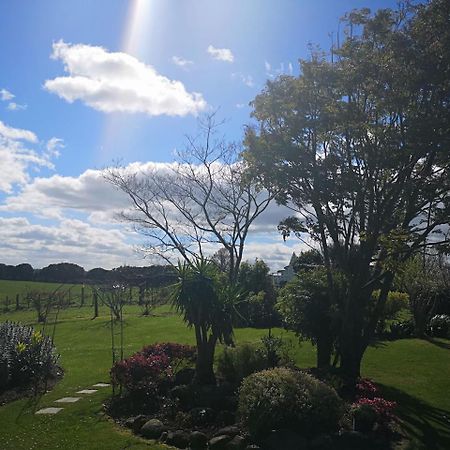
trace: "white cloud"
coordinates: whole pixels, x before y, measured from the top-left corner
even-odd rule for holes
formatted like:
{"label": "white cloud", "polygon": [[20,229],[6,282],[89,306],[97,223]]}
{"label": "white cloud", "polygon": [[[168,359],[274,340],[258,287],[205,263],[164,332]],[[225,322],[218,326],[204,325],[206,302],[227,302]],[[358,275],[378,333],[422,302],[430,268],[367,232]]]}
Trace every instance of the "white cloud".
{"label": "white cloud", "polygon": [[213,47],[215,46],[209,45],[207,49],[208,54],[209,54],[213,57],[211,58],[218,60],[232,63],[234,60],[234,56],[231,50],[226,48],[217,48]]}
{"label": "white cloud", "polygon": [[14,102],[10,102],[7,107],[8,110],[13,111],[25,110],[27,109],[27,105],[25,104],[19,104]]}
{"label": "white cloud", "polygon": [[0,192],[10,193],[15,184],[24,185],[30,181],[29,170],[32,168],[36,170],[41,167],[54,168],[50,154],[40,152],[25,145],[23,141],[33,144],[38,142],[37,136],[32,132],[28,130],[12,128],[0,121],[0,159],[2,166],[2,173],[0,179]]}
{"label": "white cloud", "polygon": [[[29,254],[37,266],[62,260],[69,260],[87,267],[94,265],[102,265],[110,267],[132,261],[134,265],[143,263],[134,255],[132,244],[143,244],[143,236],[127,231],[126,225],[117,223],[115,217],[116,213],[131,207],[129,198],[121,191],[115,189],[102,177],[102,171],[89,169],[76,177],[56,175],[45,177],[38,177],[23,186],[18,194],[7,196],[0,208],[0,214],[4,212],[20,216],[0,224],[6,231],[2,234],[6,237],[0,244],[0,249],[5,261],[17,263],[27,259]],[[245,258],[252,260],[257,257],[265,260],[273,270],[283,267],[287,264],[293,248],[297,251],[302,244],[294,238],[284,243],[277,229],[278,221],[293,213],[273,202],[253,225],[246,245]],[[171,167],[170,163],[134,162],[124,168],[125,173],[139,173],[141,177],[156,173],[166,173]],[[52,221],[50,226],[37,225],[30,222],[34,216]],[[21,218],[22,213],[28,213],[28,219]],[[94,257],[97,251],[100,259]],[[217,248],[211,248],[212,254]]]}
{"label": "white cloud", "polygon": [[60,156],[60,149],[64,148],[63,140],[59,138],[53,137],[51,139],[47,141],[46,148],[46,154],[51,157],[56,157],[56,158]]}
{"label": "white cloud", "polygon": [[134,252],[132,245],[126,242],[128,237],[120,229],[94,226],[82,220],[65,218],[58,222],[49,225],[36,224],[23,217],[5,218],[0,218],[0,224],[3,238],[0,243],[0,249],[3,260],[11,264],[17,264],[27,261],[35,267],[42,267],[48,264],[63,261],[70,261],[81,265],[88,269],[100,266],[110,268],[129,262],[136,264],[142,263]]}
{"label": "white cloud", "polygon": [[171,59],[171,60],[174,64],[178,66],[186,69],[194,64],[195,63],[191,60],[188,60],[178,56],[173,56]]}
{"label": "white cloud", "polygon": [[68,75],[45,81],[45,88],[71,103],[76,100],[80,100],[92,108],[105,112],[145,113],[151,116],[162,115],[176,116],[195,115],[206,108],[207,104],[200,93],[188,93],[182,82],[171,80],[157,73],[153,67],[145,64],[129,54],[118,52],[109,52],[101,47],[79,44],[71,44],[60,41],[53,44],[52,58],[61,60]]}
{"label": "white cloud", "polygon": [[266,60],[264,65],[265,67],[266,76],[270,78],[274,78],[281,75],[286,74],[293,75],[293,66],[291,62],[288,62],[287,67],[286,69],[285,64],[286,63],[282,62],[281,62],[277,68],[273,66],[267,61]]}
{"label": "white cloud", "polygon": [[0,90],[0,100],[4,101],[8,101],[13,99],[16,96],[7,90],[3,88],[1,89]]}
{"label": "white cloud", "polygon": [[252,76],[250,75],[245,75],[239,72],[234,72],[236,73],[232,73],[231,76],[233,79],[237,79],[241,81],[242,83],[248,87],[254,87],[254,81]]}
{"label": "white cloud", "polygon": [[24,140],[28,141],[32,143],[36,143],[38,139],[36,135],[32,132],[27,130],[10,127],[6,125],[0,120],[0,137],[10,140]]}

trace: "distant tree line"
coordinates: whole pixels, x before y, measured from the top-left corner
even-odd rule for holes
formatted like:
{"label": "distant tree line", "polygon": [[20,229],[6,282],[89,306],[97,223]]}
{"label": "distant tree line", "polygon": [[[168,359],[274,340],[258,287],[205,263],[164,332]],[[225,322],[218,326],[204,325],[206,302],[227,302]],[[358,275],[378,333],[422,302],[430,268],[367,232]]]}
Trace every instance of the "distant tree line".
{"label": "distant tree line", "polygon": [[0,264],[0,279],[5,280],[50,282],[61,283],[74,283],[101,284],[118,282],[136,286],[157,287],[167,285],[176,280],[176,274],[172,266],[166,266],[156,265],[145,267],[123,266],[109,270],[99,267],[86,271],[83,267],[76,264],[66,262],[62,263],[51,264],[41,269],[35,269],[29,264],[25,263],[16,265],[12,265]]}

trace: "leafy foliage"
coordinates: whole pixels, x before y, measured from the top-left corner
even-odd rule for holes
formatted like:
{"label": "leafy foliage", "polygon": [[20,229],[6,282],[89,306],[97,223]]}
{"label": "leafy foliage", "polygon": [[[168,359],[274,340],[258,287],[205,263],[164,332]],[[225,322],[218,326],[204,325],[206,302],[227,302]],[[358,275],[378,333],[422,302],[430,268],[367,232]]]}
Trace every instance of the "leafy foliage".
{"label": "leafy foliage", "polygon": [[[246,135],[246,158],[265,186],[280,188],[279,201],[297,211],[296,217],[284,222],[283,237],[291,231],[301,238],[304,231],[320,244],[327,273],[327,285],[331,304],[334,290],[333,264],[345,274],[348,282],[347,297],[341,308],[342,326],[338,335],[342,369],[353,381],[359,374],[362,357],[373,336],[396,270],[401,262],[425,246],[447,243],[449,239],[439,230],[447,224],[450,211],[450,161],[448,149],[449,121],[450,28],[448,24],[450,6],[447,0],[433,0],[425,4],[393,11],[384,9],[373,14],[367,9],[348,14],[343,24],[348,33],[338,49],[333,48],[331,55],[313,51],[310,60],[301,60],[300,77],[282,76],[268,83],[253,103],[253,116],[258,122],[257,127],[248,127]],[[373,309],[372,291],[377,289],[382,291]]]}
{"label": "leafy foliage", "polygon": [[[335,344],[340,324],[340,316],[337,302],[332,303],[327,288],[326,270],[323,266],[311,270],[303,271],[280,291],[278,299],[277,308],[287,328],[293,331],[302,339],[310,340],[318,346],[318,366],[324,366],[329,365],[331,353]],[[336,298],[342,297],[343,280],[336,275],[336,281],[340,280],[340,285],[336,285]],[[319,361],[323,354],[324,359]]]}
{"label": "leafy foliage", "polygon": [[433,336],[444,338],[450,338],[450,316],[442,314],[440,315],[436,315],[432,317],[429,323],[429,333]]}
{"label": "leafy foliage", "polygon": [[11,387],[26,387],[33,383],[36,386],[41,381],[46,379],[55,369],[59,356],[56,352],[51,339],[40,332],[35,330],[31,327],[17,323],[9,322],[0,323],[0,392]]}
{"label": "leafy foliage", "polygon": [[236,305],[238,314],[236,318],[238,325],[256,327],[271,327],[279,324],[279,317],[277,312],[274,307],[276,300],[275,291],[272,280],[269,274],[269,268],[265,262],[257,259],[253,264],[245,262],[241,264],[237,281],[239,288],[245,295],[244,299]]}
{"label": "leafy foliage", "polygon": [[[351,410],[356,420],[362,420],[370,423],[371,418],[373,421],[373,425],[376,423],[385,430],[395,418],[394,411],[397,406],[395,402],[388,401],[381,397],[378,389],[371,380],[361,378],[356,385],[357,399],[351,406]],[[370,429],[363,431],[371,431]]]}
{"label": "leafy foliage", "polygon": [[233,342],[233,316],[235,312],[235,304],[240,295],[237,287],[229,285],[223,274],[219,272],[215,264],[201,258],[193,264],[179,264],[178,269],[179,282],[175,285],[172,297],[172,304],[178,312],[182,314],[184,322],[195,330],[197,349],[196,374],[195,380],[201,384],[215,384],[213,366],[215,347],[218,340],[228,345]]}
{"label": "leafy foliage", "polygon": [[159,400],[159,396],[165,392],[171,385],[177,372],[181,369],[193,364],[196,354],[195,348],[187,345],[172,343],[161,343],[147,346],[130,357],[115,363],[110,372],[113,383],[125,389],[126,395],[136,402],[154,407]]}
{"label": "leafy foliage", "polygon": [[330,431],[335,429],[341,416],[341,401],[334,390],[320,381],[305,373],[284,368],[275,368],[253,374],[243,380],[239,393],[239,414],[242,422],[254,436],[260,436],[273,429],[290,429],[308,434]]}

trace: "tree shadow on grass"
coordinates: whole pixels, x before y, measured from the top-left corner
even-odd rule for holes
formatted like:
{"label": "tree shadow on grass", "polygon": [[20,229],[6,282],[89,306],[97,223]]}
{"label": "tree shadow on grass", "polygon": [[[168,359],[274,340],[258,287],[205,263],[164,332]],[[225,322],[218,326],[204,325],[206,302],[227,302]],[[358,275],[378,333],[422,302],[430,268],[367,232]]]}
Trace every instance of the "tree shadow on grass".
{"label": "tree shadow on grass", "polygon": [[450,343],[430,337],[426,339],[428,342],[441,348],[448,350],[450,350]]}
{"label": "tree shadow on grass", "polygon": [[415,397],[409,395],[403,391],[392,387],[380,384],[383,395],[386,399],[396,401],[398,406],[396,411],[402,422],[402,427],[409,437],[414,440],[421,443],[421,448],[425,450],[446,450],[450,449],[450,411],[434,407],[426,403]]}

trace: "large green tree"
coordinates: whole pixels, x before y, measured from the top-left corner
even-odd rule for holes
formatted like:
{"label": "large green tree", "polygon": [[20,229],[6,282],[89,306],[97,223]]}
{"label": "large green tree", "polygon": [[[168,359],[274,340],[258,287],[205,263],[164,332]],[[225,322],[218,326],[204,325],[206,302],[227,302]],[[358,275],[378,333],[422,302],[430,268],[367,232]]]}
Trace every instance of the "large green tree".
{"label": "large green tree", "polygon": [[[435,0],[425,4],[396,11],[380,10],[373,15],[367,10],[354,11],[345,18],[346,36],[339,48],[334,48],[331,55],[314,52],[310,59],[300,61],[301,71],[299,77],[284,76],[269,82],[253,103],[253,114],[258,126],[248,128],[246,135],[246,158],[267,187],[281,189],[279,200],[296,210],[296,215],[284,223],[284,233],[309,233],[320,244],[327,273],[327,291],[333,304],[337,301],[342,319],[338,337],[342,370],[352,381],[359,375],[362,357],[370,342],[387,297],[398,263],[425,246],[446,242],[445,236],[435,233],[449,222],[450,158],[450,2]],[[342,301],[335,298],[333,263],[345,274],[347,288]],[[375,307],[370,297],[375,289],[379,294]]]}

